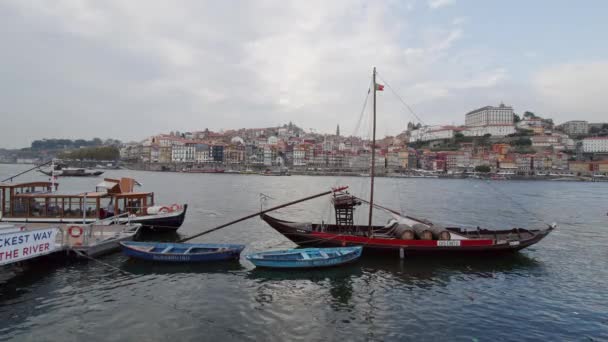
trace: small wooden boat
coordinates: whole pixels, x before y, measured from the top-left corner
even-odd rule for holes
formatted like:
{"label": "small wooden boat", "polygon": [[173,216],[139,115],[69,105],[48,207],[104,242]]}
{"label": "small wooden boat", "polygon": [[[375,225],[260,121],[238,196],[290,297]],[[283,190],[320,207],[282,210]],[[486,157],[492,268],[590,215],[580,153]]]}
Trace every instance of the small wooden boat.
{"label": "small wooden boat", "polygon": [[279,268],[310,268],[336,266],[357,260],[361,255],[362,251],[362,247],[344,247],[340,248],[317,248],[295,249],[255,253],[247,255],[246,258],[258,267]]}
{"label": "small wooden boat", "polygon": [[121,242],[122,251],[126,255],[133,258],[155,261],[172,262],[190,262],[188,263],[238,259],[245,245],[231,244],[201,244],[179,243],[141,242]]}

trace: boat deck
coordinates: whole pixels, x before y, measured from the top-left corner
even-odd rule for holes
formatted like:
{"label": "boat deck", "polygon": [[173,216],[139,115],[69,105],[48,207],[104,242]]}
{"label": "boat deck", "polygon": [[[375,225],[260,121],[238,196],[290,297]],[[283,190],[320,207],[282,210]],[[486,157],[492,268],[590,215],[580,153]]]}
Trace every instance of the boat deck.
{"label": "boat deck", "polygon": [[[55,253],[65,251],[73,250],[92,257],[107,253],[119,249],[119,242],[132,240],[139,230],[139,226],[128,227],[124,225],[78,225],[68,224],[53,225],[46,223],[29,223],[21,225],[14,225],[24,231],[39,230],[58,227],[59,231],[55,240]],[[70,227],[78,227],[82,228],[82,235],[78,237],[74,237],[69,234]]]}

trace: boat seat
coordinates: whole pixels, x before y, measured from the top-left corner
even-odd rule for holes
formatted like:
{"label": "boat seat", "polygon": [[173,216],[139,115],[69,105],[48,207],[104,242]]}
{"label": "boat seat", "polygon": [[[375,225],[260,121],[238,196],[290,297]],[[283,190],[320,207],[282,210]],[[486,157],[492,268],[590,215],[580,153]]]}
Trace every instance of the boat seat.
{"label": "boat seat", "polygon": [[170,246],[166,247],[163,251],[162,249],[161,253],[166,253],[173,249],[173,246]]}
{"label": "boat seat", "polygon": [[185,254],[189,254],[194,247],[190,247],[183,253]]}
{"label": "boat seat", "polygon": [[319,252],[321,256],[325,259],[327,259],[330,257],[323,251],[321,251]]}
{"label": "boat seat", "polygon": [[306,253],[300,253],[303,259],[305,260],[309,260],[311,259],[309,255]]}

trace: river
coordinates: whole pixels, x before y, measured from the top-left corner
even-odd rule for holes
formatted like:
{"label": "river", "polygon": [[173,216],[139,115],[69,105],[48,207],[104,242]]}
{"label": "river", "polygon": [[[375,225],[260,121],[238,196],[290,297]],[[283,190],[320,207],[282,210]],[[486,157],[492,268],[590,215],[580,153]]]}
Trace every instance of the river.
{"label": "river", "polygon": [[[223,341],[436,340],[475,341],[504,340],[608,340],[608,183],[591,183],[536,181],[493,181],[442,179],[376,179],[376,202],[445,224],[490,227],[542,227],[555,221],[559,228],[540,243],[514,255],[497,258],[364,258],[345,267],[303,271],[263,271],[241,258],[239,262],[199,265],[165,265],[131,260],[118,253],[101,257],[98,261],[48,261],[36,263],[0,283],[0,340],[30,341],[135,340]],[[189,211],[178,236],[189,235],[259,210],[261,192],[271,197],[263,205],[268,207],[319,192],[338,185],[350,185],[353,194],[368,195],[368,179],[306,176],[268,177],[253,175],[161,173],[138,171],[114,170],[105,172],[108,177],[132,176],[143,184],[143,190],[155,191],[157,203],[189,203]],[[198,242],[227,242],[247,244],[244,253],[295,246],[257,217],[194,240]],[[331,220],[329,198],[321,198],[282,209],[273,214],[280,218],[308,221]],[[92,191],[101,178],[60,178],[60,190]],[[28,168],[23,165],[0,165],[0,179]],[[46,179],[41,174],[29,173],[18,180]],[[375,222],[386,222],[388,216],[377,212]],[[152,237],[171,241],[178,235]],[[367,209],[361,206],[359,215],[364,218]]]}

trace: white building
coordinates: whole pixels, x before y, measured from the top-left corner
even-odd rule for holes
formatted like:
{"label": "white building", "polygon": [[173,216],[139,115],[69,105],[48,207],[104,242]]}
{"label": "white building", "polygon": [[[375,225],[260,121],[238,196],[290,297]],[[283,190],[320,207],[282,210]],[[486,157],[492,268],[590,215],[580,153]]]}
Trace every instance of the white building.
{"label": "white building", "polygon": [[278,137],[276,136],[270,136],[269,138],[268,136],[267,143],[270,145],[276,145],[278,142]]}
{"label": "white building", "polygon": [[263,160],[263,164],[266,166],[273,166],[276,161],[277,156],[276,149],[274,146],[266,145],[263,150],[263,156],[264,156]]}
{"label": "white building", "polygon": [[453,138],[454,134],[454,128],[447,126],[424,126],[411,132],[410,141],[429,141],[436,140],[449,139]]}
{"label": "white building", "polygon": [[232,144],[240,144],[244,145],[245,143],[244,139],[238,136],[236,136],[232,138],[231,141]]}
{"label": "white building", "polygon": [[293,150],[293,165],[296,166],[305,166],[306,164],[306,160],[305,156],[307,151],[303,148],[298,147]]}
{"label": "white building", "polygon": [[210,154],[209,150],[202,150],[200,151],[196,151],[195,154],[195,161],[198,163],[209,163],[213,162],[213,159],[211,155]]}
{"label": "white building", "polygon": [[185,145],[176,145],[172,146],[171,153],[171,162],[191,162],[195,160],[195,146],[191,144]]}
{"label": "white building", "polygon": [[498,107],[488,106],[477,109],[470,112],[465,115],[465,125],[470,127],[481,126],[513,125],[514,117],[513,112],[513,108],[505,105],[501,103]]}
{"label": "white building", "polygon": [[506,136],[512,134],[516,132],[515,127],[511,124],[505,124],[501,125],[492,125],[484,126],[468,127],[461,132],[465,136],[483,136],[487,134],[494,136]]}
{"label": "white building", "polygon": [[589,125],[587,121],[579,120],[574,120],[572,121],[568,121],[564,123],[561,125],[562,129],[566,134],[571,135],[578,135],[587,134],[589,131]]}
{"label": "white building", "polygon": [[582,147],[584,153],[608,153],[608,137],[589,137],[591,138],[586,138],[582,140]]}
{"label": "white building", "polygon": [[538,136],[534,136],[530,137],[532,144],[533,147],[556,147],[554,146],[560,145],[560,137],[558,136],[540,135],[536,135]]}

